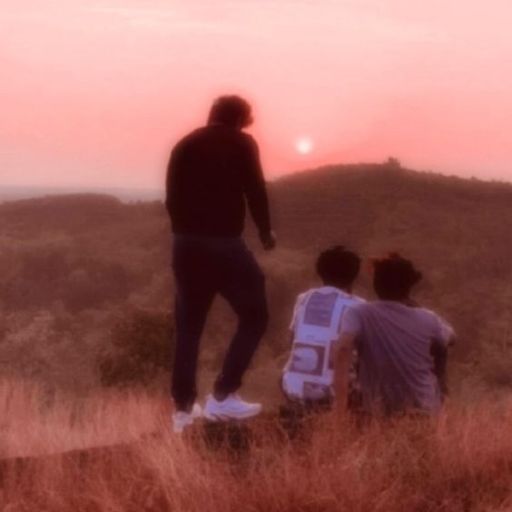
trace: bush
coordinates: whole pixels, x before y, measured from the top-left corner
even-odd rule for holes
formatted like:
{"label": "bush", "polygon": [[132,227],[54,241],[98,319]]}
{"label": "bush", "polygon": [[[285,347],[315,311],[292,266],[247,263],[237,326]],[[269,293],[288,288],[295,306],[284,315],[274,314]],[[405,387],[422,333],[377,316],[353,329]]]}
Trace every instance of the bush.
{"label": "bush", "polygon": [[99,366],[102,384],[106,386],[149,385],[160,373],[169,371],[174,352],[174,329],[171,315],[167,313],[137,310],[128,318],[121,319],[116,323],[111,332],[111,346],[100,357]]}

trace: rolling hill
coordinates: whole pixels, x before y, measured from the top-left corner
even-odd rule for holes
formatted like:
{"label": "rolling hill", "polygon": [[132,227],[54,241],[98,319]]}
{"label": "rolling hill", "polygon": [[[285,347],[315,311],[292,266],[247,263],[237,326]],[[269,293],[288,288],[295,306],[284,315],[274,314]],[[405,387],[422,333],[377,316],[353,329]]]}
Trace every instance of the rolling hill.
{"label": "rolling hill", "polygon": [[[512,377],[508,376],[511,316],[509,305],[512,298],[512,242],[509,234],[512,217],[512,186],[418,172],[387,164],[334,166],[284,177],[268,185],[280,248],[272,254],[262,254],[250,227],[247,236],[267,273],[272,315],[271,327],[257,359],[255,367],[277,372],[287,347],[286,327],[296,293],[314,283],[313,262],[317,251],[338,242],[357,249],[365,258],[396,250],[416,261],[426,277],[417,295],[421,303],[440,311],[456,325],[460,338],[456,357],[466,365],[466,373],[477,375],[490,386],[512,386]],[[77,389],[88,389],[98,378],[95,362],[110,341],[113,325],[138,311],[167,311],[172,305],[172,282],[169,270],[169,224],[161,201],[127,204],[107,195],[73,194],[0,203],[0,266],[3,278],[0,283],[0,371],[65,384],[71,377]],[[204,363],[213,369],[218,361],[218,351],[232,328],[232,317],[221,303],[210,321],[207,337],[212,338]],[[370,296],[368,273],[363,270],[357,291]]]}

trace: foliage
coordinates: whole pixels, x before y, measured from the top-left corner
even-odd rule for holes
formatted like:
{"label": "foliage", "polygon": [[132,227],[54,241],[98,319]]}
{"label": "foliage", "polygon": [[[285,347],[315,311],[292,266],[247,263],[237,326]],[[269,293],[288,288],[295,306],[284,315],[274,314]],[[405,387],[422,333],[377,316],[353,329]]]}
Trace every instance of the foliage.
{"label": "foliage", "polygon": [[[286,357],[289,337],[287,329],[296,294],[318,283],[313,270],[317,252],[328,245],[341,243],[357,250],[365,258],[396,250],[415,260],[426,277],[416,297],[420,303],[439,311],[453,323],[460,337],[454,359],[465,364],[476,361],[471,370],[489,387],[512,388],[512,381],[507,380],[502,328],[512,321],[509,314],[512,249],[507,220],[512,216],[512,186],[410,171],[392,161],[381,164],[334,166],[285,177],[270,184],[271,209],[280,244],[274,253],[263,253],[250,227],[247,239],[265,270],[271,316],[269,329],[254,363],[259,372],[277,380],[281,361]],[[101,371],[93,364],[106,349],[119,352],[110,336],[121,314],[128,324],[133,311],[171,311],[173,298],[169,222],[161,202],[124,204],[107,196],[75,195],[0,203],[0,308],[1,314],[0,373],[18,374],[55,382],[71,391],[102,385]],[[202,353],[202,367],[215,372],[235,326],[233,313],[219,300],[208,319]],[[371,297],[369,278],[364,266],[354,292]],[[38,330],[36,319],[43,315],[51,319],[49,331]]]}
{"label": "foliage", "polygon": [[137,384],[147,384],[153,380],[156,374],[163,371],[169,371],[174,349],[173,323],[170,314],[137,310],[126,318],[120,318],[113,328],[110,339],[111,347],[100,356],[99,365],[102,383],[107,386],[123,386]]}

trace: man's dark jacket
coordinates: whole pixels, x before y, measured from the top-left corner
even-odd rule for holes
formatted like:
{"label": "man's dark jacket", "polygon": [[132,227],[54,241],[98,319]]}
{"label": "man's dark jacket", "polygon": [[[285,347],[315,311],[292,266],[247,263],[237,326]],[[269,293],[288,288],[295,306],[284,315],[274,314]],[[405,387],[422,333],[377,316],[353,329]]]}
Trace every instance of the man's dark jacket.
{"label": "man's dark jacket", "polygon": [[271,231],[267,194],[259,157],[257,144],[251,136],[239,130],[220,124],[212,124],[196,130],[181,140],[172,151],[167,171],[166,194],[166,206],[171,218],[173,232],[177,234],[194,235],[213,237],[239,237],[243,231],[245,214],[245,199],[260,234],[267,234]]}

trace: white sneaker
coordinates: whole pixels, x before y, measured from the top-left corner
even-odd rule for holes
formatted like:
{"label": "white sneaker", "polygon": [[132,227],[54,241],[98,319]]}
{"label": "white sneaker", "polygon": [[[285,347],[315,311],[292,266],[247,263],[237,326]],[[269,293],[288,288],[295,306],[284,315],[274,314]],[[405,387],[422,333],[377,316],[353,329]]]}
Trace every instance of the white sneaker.
{"label": "white sneaker", "polygon": [[173,432],[178,434],[182,433],[185,428],[193,424],[194,420],[202,416],[202,408],[198,403],[194,403],[191,412],[179,411],[173,412],[172,418],[173,428]]}
{"label": "white sneaker", "polygon": [[204,417],[212,421],[224,421],[232,419],[246,419],[255,416],[260,413],[262,409],[262,405],[258,403],[249,403],[244,401],[236,394],[229,394],[224,401],[218,401],[211,395],[208,396],[203,413]]}

